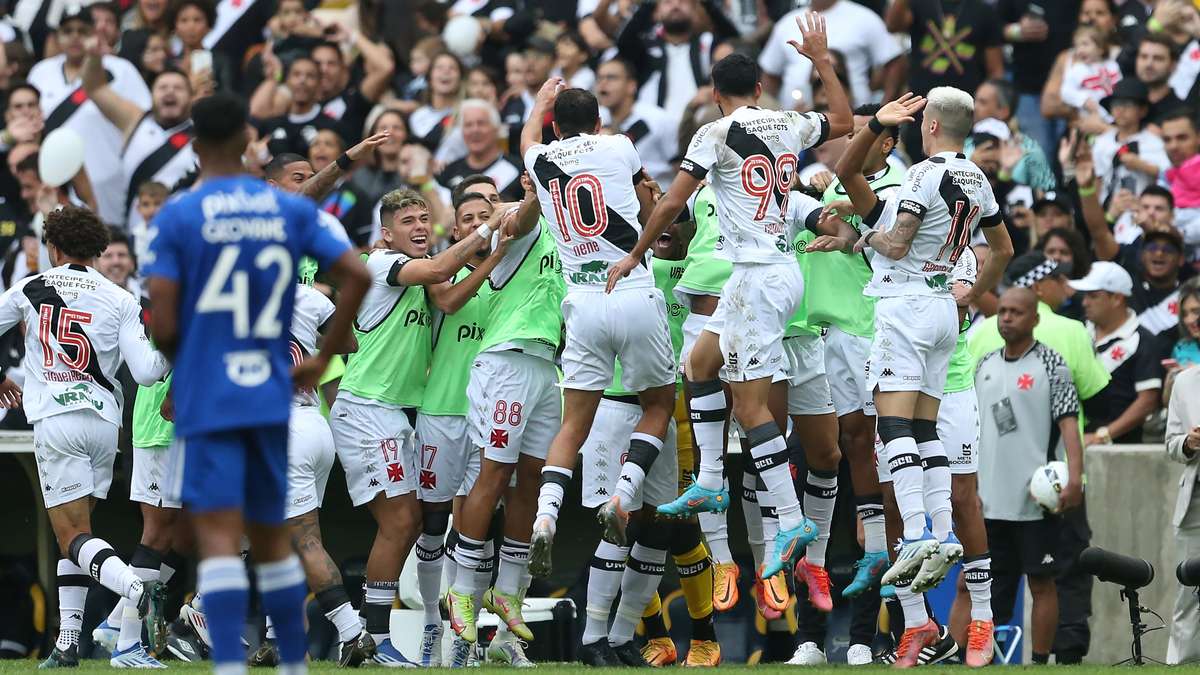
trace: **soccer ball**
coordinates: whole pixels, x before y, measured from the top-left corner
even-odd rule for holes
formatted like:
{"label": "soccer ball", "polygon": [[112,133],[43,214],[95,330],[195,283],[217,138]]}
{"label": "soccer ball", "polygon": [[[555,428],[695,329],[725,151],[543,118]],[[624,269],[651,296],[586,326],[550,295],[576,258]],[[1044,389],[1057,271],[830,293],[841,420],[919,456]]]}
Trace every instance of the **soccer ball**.
{"label": "soccer ball", "polygon": [[1036,469],[1031,478],[1030,485],[1030,493],[1035,502],[1049,511],[1056,511],[1059,505],[1060,494],[1069,477],[1067,465],[1062,461],[1053,461]]}

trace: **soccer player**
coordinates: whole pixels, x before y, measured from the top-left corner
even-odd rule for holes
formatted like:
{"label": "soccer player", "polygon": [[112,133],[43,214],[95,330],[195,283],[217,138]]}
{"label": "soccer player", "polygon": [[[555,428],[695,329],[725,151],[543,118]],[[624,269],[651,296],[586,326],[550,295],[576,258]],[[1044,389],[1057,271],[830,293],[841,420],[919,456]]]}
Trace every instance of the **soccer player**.
{"label": "soccer player", "polygon": [[[476,620],[479,604],[486,606],[517,639],[529,640],[532,636],[521,615],[521,601],[529,583],[529,541],[537,500],[533,485],[539,483],[547,449],[559,428],[562,401],[553,359],[561,338],[562,316],[559,308],[566,291],[555,242],[547,223],[538,217],[537,200],[525,179],[526,195],[515,220],[508,218],[502,232],[513,239],[503,260],[491,274],[486,330],[472,366],[467,391],[471,442],[484,453],[480,473],[461,507],[454,555],[457,568],[447,599],[450,625],[458,636],[453,651],[455,665],[464,664],[477,636]],[[480,572],[492,557],[489,533],[496,508],[516,473],[516,488],[505,501],[504,532],[495,587],[487,588],[491,575],[482,580]]]}
{"label": "soccer player", "polygon": [[[587,665],[647,665],[647,652],[658,666],[676,662],[675,645],[664,632],[653,647],[648,644],[640,653],[632,643],[633,633],[656,594],[658,575],[639,563],[644,554],[630,557],[630,547],[600,540],[589,571],[587,617],[579,659]],[[622,458],[642,414],[638,397],[621,386],[621,364],[617,362],[612,385],[605,390],[589,434],[581,449],[583,468],[583,506],[594,509],[609,501],[618,481]],[[689,651],[689,664],[718,665],[721,651],[712,630],[711,584],[698,584],[694,577],[711,574],[695,519],[675,522],[656,516],[651,509],[641,509],[633,527],[652,529],[650,534],[637,534],[635,548],[652,542],[674,553],[689,605],[698,604],[693,622],[693,638],[699,646]],[[673,354],[682,346],[682,323],[688,312],[671,293],[683,271],[682,258],[692,233],[686,209],[656,243],[651,264],[655,285],[666,302]],[[661,453],[644,480],[642,501],[649,506],[670,502],[678,493],[681,479],[690,479],[691,457],[685,457],[686,469],[677,460],[677,426],[670,422]],[[608,618],[619,588],[622,595],[610,630]],[[696,597],[700,586],[705,586],[703,597]]]}
{"label": "soccer player", "polygon": [[[291,546],[285,521],[288,427],[293,386],[314,387],[334,348],[345,343],[368,281],[361,263],[344,243],[319,224],[315,205],[243,174],[242,156],[248,142],[246,108],[235,96],[217,93],[193,105],[194,143],[201,169],[198,185],[168,201],[153,221],[147,272],[154,311],[151,320],[155,343],[174,362],[173,391],[177,436],[185,444],[181,499],[193,518],[199,555],[198,582],[212,637],[212,656],[217,673],[246,672],[245,655],[240,640],[249,604],[249,581],[240,554],[243,531],[251,540],[261,605],[275,625],[284,672],[303,672],[307,647],[302,606],[307,593],[303,569]],[[329,323],[328,341],[319,352],[292,369],[287,331],[292,321],[297,260],[306,253],[327,266],[342,282],[340,303]]]}
{"label": "soccer player", "polygon": [[[118,646],[109,663],[115,667],[162,667],[147,654],[140,640],[143,618],[152,645],[165,630],[162,613],[163,591],[160,582],[141,579],[104,540],[91,535],[90,515],[96,500],[106,498],[111,482],[121,415],[122,394],[116,373],[123,361],[139,384],[149,385],[167,373],[167,361],[150,347],[142,327],[138,303],[128,292],[104,278],[95,268],[96,259],[108,245],[108,229],[94,214],[83,208],[68,205],[47,215],[44,236],[53,269],[21,280],[0,297],[0,331],[22,324],[25,336],[25,414],[34,427],[35,452],[46,511],[63,557],[58,563],[59,633],[53,651],[40,667],[78,667],[78,644],[89,577],[126,599]],[[21,406],[22,390],[9,379],[0,380],[0,400],[8,408]]]}
{"label": "soccer player", "polygon": [[[543,85],[522,135],[523,160],[535,185],[540,207],[557,241],[568,293],[562,308],[566,333],[563,357],[564,419],[548,453],[533,531],[530,565],[532,573],[542,577],[550,572],[550,555],[559,508],[579,451],[590,430],[605,387],[611,386],[616,359],[620,358],[623,390],[636,393],[642,408],[641,419],[629,438],[628,452],[612,494],[598,512],[604,539],[619,546],[626,546],[625,528],[636,503],[640,507],[642,483],[662,448],[674,406],[676,371],[663,296],[654,290],[654,278],[645,255],[618,293],[604,294],[608,268],[629,253],[641,233],[641,221],[653,206],[653,193],[634,145],[625,135],[600,136],[599,105],[594,95],[581,89],[562,89],[562,79],[552,78]],[[634,558],[647,569],[658,569],[665,563],[666,549],[658,542],[634,547]],[[541,120],[553,109],[556,140],[545,146],[539,142]]]}
{"label": "soccer player", "polygon": [[[321,412],[319,395],[315,388],[298,389],[293,397],[289,428],[286,519],[293,544],[300,557],[308,584],[323,612],[337,631],[339,644],[338,661],[340,666],[357,666],[371,656],[374,643],[361,625],[344,587],[341,572],[324,547],[320,529],[319,510],[335,455],[334,441],[327,421]],[[290,330],[289,347],[293,365],[298,365],[317,350],[317,343],[335,310],[334,304],[305,279],[295,285],[295,307]],[[266,639],[250,660],[250,665],[273,666],[279,662],[273,621],[268,615]],[[336,354],[351,353],[358,347],[352,335],[345,344],[330,347]]]}
{"label": "soccer player", "polygon": [[674,184],[659,203],[632,253],[611,268],[609,290],[638,266],[640,257],[675,216],[703,177],[709,174],[716,197],[722,235],[717,250],[733,262],[733,273],[722,291],[720,304],[689,355],[692,427],[701,456],[698,481],[674,502],[659,508],[660,512],[681,515],[727,509],[730,496],[722,487],[721,450],[726,399],[717,376],[724,364],[732,391],[734,414],[747,435],[753,462],[769,492],[780,519],[780,529],[761,574],[765,579],[793,566],[817,534],[815,525],[803,515],[788,466],[786,443],[767,405],[772,377],[785,366],[783,334],[803,292],[803,281],[794,257],[784,213],[797,160],[796,153],[851,130],[852,120],[846,96],[828,60],[824,18],[812,12],[806,20],[798,18],[805,45],[792,45],[813,62],[830,99],[830,114],[764,111],[756,106],[761,90],[755,61],[739,53],[727,57],[713,67],[714,96],[726,116],[701,128],[693,138]]}
{"label": "soccer player", "polygon": [[376,646],[375,663],[397,668],[410,663],[393,644],[389,636],[390,613],[403,563],[418,537],[423,519],[417,498],[417,450],[414,432],[415,409],[421,405],[432,357],[432,307],[451,314],[466,304],[487,275],[478,268],[459,284],[449,281],[478,251],[489,244],[501,219],[479,224],[475,231],[435,257],[428,257],[432,234],[429,204],[412,190],[393,190],[381,199],[382,246],[369,253],[365,263],[373,281],[354,323],[359,346],[342,379],[337,399],[331,408],[331,426],[353,505],[367,507],[379,527],[367,561],[363,618]]}
{"label": "soccer player", "polygon": [[[907,94],[881,108],[865,129],[856,134],[837,166],[837,173],[868,229],[852,248],[858,254],[868,247],[875,250],[873,279],[864,292],[878,298],[868,376],[879,418],[878,428],[904,528],[901,551],[881,581],[912,585],[897,591],[904,608],[906,630],[897,653],[897,665],[914,666],[922,649],[939,639],[939,627],[927,617],[922,591],[935,585],[963,552],[952,532],[951,479],[947,456],[937,431],[938,408],[944,389],[947,369],[959,331],[958,303],[969,304],[984,290],[994,287],[1012,253],[1012,245],[986,176],[962,155],[962,145],[972,125],[973,101],[967,93],[944,86],[931,91],[928,101]],[[866,153],[886,127],[907,122],[924,106],[925,112],[921,127],[924,150],[930,159],[911,167],[896,197],[884,206],[861,173]],[[952,287],[952,272],[976,227],[981,225],[992,252],[973,287]],[[934,527],[932,534],[924,525],[927,511]]]}
{"label": "soccer player", "polygon": [[[471,367],[486,329],[488,295],[492,289],[483,283],[504,255],[508,239],[500,239],[505,245],[496,247],[490,254],[484,249],[477,250],[465,267],[457,272],[451,283],[468,285],[459,290],[471,290],[473,294],[457,312],[443,314],[435,320],[434,339],[427,386],[416,419],[415,431],[418,447],[418,494],[423,514],[422,529],[416,543],[417,575],[425,616],[425,624],[419,660],[421,667],[435,667],[441,664],[442,623],[440,609],[444,547],[453,498],[465,489],[469,490],[479,472],[479,456],[467,433],[467,414],[469,406],[466,393]],[[473,236],[479,226],[488,223],[495,209],[485,192],[490,183],[476,191],[468,191],[458,196],[454,204],[456,220],[453,235],[455,242]]]}

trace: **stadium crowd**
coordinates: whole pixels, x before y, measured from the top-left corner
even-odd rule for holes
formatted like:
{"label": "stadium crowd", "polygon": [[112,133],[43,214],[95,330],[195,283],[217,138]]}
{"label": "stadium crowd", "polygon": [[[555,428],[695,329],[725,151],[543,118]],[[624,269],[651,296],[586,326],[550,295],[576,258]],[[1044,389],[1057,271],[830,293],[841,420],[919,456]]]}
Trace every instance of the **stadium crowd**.
{"label": "stadium crowd", "polygon": [[[502,340],[501,330],[547,332],[549,362],[582,358],[557,351],[562,282],[527,281],[504,260],[507,247],[556,261],[552,243],[520,243],[527,209],[556,181],[534,167],[559,124],[546,82],[595,93],[602,134],[627,137],[656,200],[671,200],[673,183],[691,174],[699,130],[732,111],[719,108],[712,69],[734,54],[757,66],[762,109],[806,112],[823,121],[784,176],[813,206],[794,198],[786,217],[814,222],[856,211],[855,233],[868,214],[848,177],[865,178],[880,203],[898,195],[907,168],[927,158],[918,106],[910,122],[888,124],[880,105],[952,86],[973,97],[973,115],[960,155],[980,169],[999,209],[962,243],[983,281],[990,256],[1011,257],[998,284],[976,287],[962,313],[966,379],[942,401],[968,390],[979,429],[950,460],[953,512],[965,571],[951,620],[913,651],[904,648],[917,592],[891,588],[896,648],[883,658],[925,664],[960,657],[975,666],[992,661],[992,626],[1009,622],[1022,574],[1035,600],[1031,636],[1034,662],[1078,663],[1088,654],[1092,578],[1073,563],[1090,539],[1079,454],[1095,444],[1166,442],[1174,459],[1194,463],[1200,436],[1168,413],[1200,364],[1200,2],[1171,0],[361,0],[356,3],[308,0],[15,0],[1,19],[0,291],[53,267],[47,237],[51,213],[74,204],[94,212],[109,232],[96,269],[151,311],[143,265],[152,260],[158,210],[198,181],[194,105],[219,93],[244,99],[252,137],[241,158],[247,173],[315,201],[323,220],[371,260],[392,247],[391,223],[421,204],[431,270],[388,276],[388,285],[417,287],[452,280],[471,295],[429,290],[417,307],[410,296],[367,297],[356,324],[357,351],[316,400],[354,416],[375,403],[412,413],[417,441],[467,439],[467,375],[441,382],[440,351],[429,346],[392,377],[369,371],[392,366],[373,345],[404,334],[363,328],[404,304],[417,324]],[[310,584],[339,637],[342,665],[370,658],[392,666],[406,658],[379,637],[385,633],[398,570],[410,548],[421,562],[428,644],[410,657],[426,665],[441,663],[441,616],[447,610],[456,635],[450,663],[465,665],[476,624],[455,624],[455,613],[485,606],[509,621],[484,658],[528,665],[520,645],[532,635],[519,616],[529,574],[504,562],[538,560],[539,536],[552,537],[556,513],[527,481],[570,484],[572,464],[555,480],[511,456],[502,482],[489,464],[450,468],[491,486],[485,494],[437,484],[433,457],[419,451],[399,473],[435,496],[387,508],[372,502],[373,476],[346,474],[354,505],[368,504],[378,525],[363,602],[319,591],[342,583],[340,574],[315,572],[327,560],[314,510],[287,512]],[[703,513],[692,530],[679,524],[660,542],[621,520],[596,550],[589,587],[583,647],[588,664],[716,665],[722,658],[711,616],[738,603],[738,572],[721,518]],[[558,438],[559,413],[527,403],[524,442],[569,458],[604,424],[629,426],[608,440],[614,480],[641,442],[669,466],[669,487],[685,489],[704,442],[695,389],[690,430],[684,396],[651,402],[658,380],[643,387],[609,387],[592,423],[575,420],[570,388]],[[793,472],[805,515],[832,511],[838,490],[857,492],[862,534],[839,532],[887,565],[866,521],[882,523],[885,506],[872,466],[865,480],[852,462],[876,451],[874,408],[868,398],[843,407],[829,369],[830,407],[789,404]],[[849,662],[872,662],[881,588],[832,589],[822,559],[827,533],[797,566],[796,582],[763,572],[751,599],[766,619],[777,619],[795,594],[800,619],[793,664],[825,663],[825,618],[834,594],[856,595]],[[722,288],[680,281],[725,208],[707,187],[692,193],[652,253],[679,266],[662,273],[690,289],[688,307],[660,283],[670,312],[712,315]],[[873,313],[821,322],[815,295],[841,301],[857,268],[809,270],[803,256],[840,255],[810,234],[796,244],[809,318],[799,329],[831,351],[870,336]],[[141,386],[126,371],[122,450],[171,445],[168,383]],[[185,562],[171,544],[177,514],[163,494],[141,494],[145,530],[130,567],[164,583]],[[766,563],[786,509],[749,469],[741,485],[756,567]],[[492,275],[539,285],[509,325],[480,327],[487,315],[459,312]],[[667,636],[654,590],[671,552],[693,621],[690,650],[680,655]],[[1047,460],[1068,459],[1060,513],[1045,513],[1028,495],[1027,477]],[[1001,379],[1025,390],[1024,358],[1046,370],[1044,400],[1015,414]],[[82,169],[50,182],[47,167],[64,149],[46,140],[63,128],[81,148]],[[580,472],[587,507],[628,511],[619,485],[610,495],[586,467]],[[122,603],[98,630],[115,654],[131,648],[124,622],[140,610]],[[204,652],[211,640],[195,628],[203,607],[187,605],[170,639]],[[0,364],[17,380],[27,344],[20,325],[0,339]],[[460,515],[494,512],[513,476],[505,509],[537,524],[531,532]],[[491,398],[491,452],[510,443],[504,422],[523,418]],[[1171,661],[1200,659],[1194,628],[1173,631]],[[573,265],[563,252],[568,285],[607,280],[609,266]],[[809,11],[822,17],[829,50],[806,51]],[[486,581],[465,584],[450,555],[476,558]],[[1031,457],[998,455],[1019,421]],[[1200,529],[1194,514],[1177,522],[1185,550],[1197,551]],[[336,283],[313,264],[305,273],[319,294],[336,299]],[[1176,608],[1177,624],[1197,622],[1196,595],[1183,592]],[[442,260],[470,240],[470,270]],[[470,235],[515,227],[489,250]],[[0,422],[7,429],[31,428],[18,406]],[[757,437],[744,421],[733,394],[748,459]],[[640,426],[657,413],[672,445]],[[500,203],[518,203],[521,225],[503,221]],[[880,140],[856,155],[853,144],[870,127]],[[354,432],[332,426],[340,459]],[[1001,223],[1012,252],[998,248],[990,224]],[[447,542],[449,502],[457,496],[455,526]],[[568,216],[581,210],[576,190],[565,198]],[[319,297],[311,310],[327,318],[333,304]],[[279,660],[266,640],[256,663]],[[553,317],[549,331],[537,325],[539,309]],[[629,650],[639,619],[647,635]],[[659,484],[646,464],[637,480]],[[556,226],[570,239],[558,201]],[[493,591],[490,560],[501,560]],[[532,426],[549,414],[551,431]],[[582,423],[582,437],[562,439]]]}

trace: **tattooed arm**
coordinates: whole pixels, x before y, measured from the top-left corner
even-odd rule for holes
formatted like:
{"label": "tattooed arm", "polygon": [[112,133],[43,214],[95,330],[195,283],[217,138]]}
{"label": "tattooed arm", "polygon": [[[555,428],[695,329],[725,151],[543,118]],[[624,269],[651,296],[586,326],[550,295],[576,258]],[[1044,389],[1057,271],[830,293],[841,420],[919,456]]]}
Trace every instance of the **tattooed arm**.
{"label": "tattooed arm", "polygon": [[869,246],[889,259],[898,260],[904,257],[908,252],[922,222],[920,218],[914,214],[902,211],[897,214],[896,221],[892,228],[886,231],[868,230],[859,240],[854,249],[857,253]]}

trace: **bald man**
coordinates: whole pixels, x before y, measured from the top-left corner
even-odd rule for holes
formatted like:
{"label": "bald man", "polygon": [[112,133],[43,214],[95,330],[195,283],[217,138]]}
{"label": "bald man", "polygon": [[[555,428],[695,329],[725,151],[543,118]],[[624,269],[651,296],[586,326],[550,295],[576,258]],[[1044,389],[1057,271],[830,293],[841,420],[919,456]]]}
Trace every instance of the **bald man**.
{"label": "bald man", "polygon": [[[1005,292],[999,303],[998,326],[1005,345],[981,358],[975,377],[981,419],[979,489],[990,548],[994,620],[999,625],[1010,623],[1020,577],[1026,574],[1033,599],[1031,642],[1034,663],[1046,663],[1053,645],[1059,610],[1054,577],[1063,570],[1054,549],[1059,537],[1060,513],[1082,505],[1082,440],[1078,424],[1079,402],[1069,369],[1060,354],[1034,338],[1033,331],[1039,320],[1037,295],[1030,289],[1017,287]],[[1032,499],[1027,488],[1030,476],[1048,461],[1058,459],[1057,448],[1060,435],[1065,445],[1070,479],[1061,491],[1059,504],[1054,513],[1048,513]]]}

